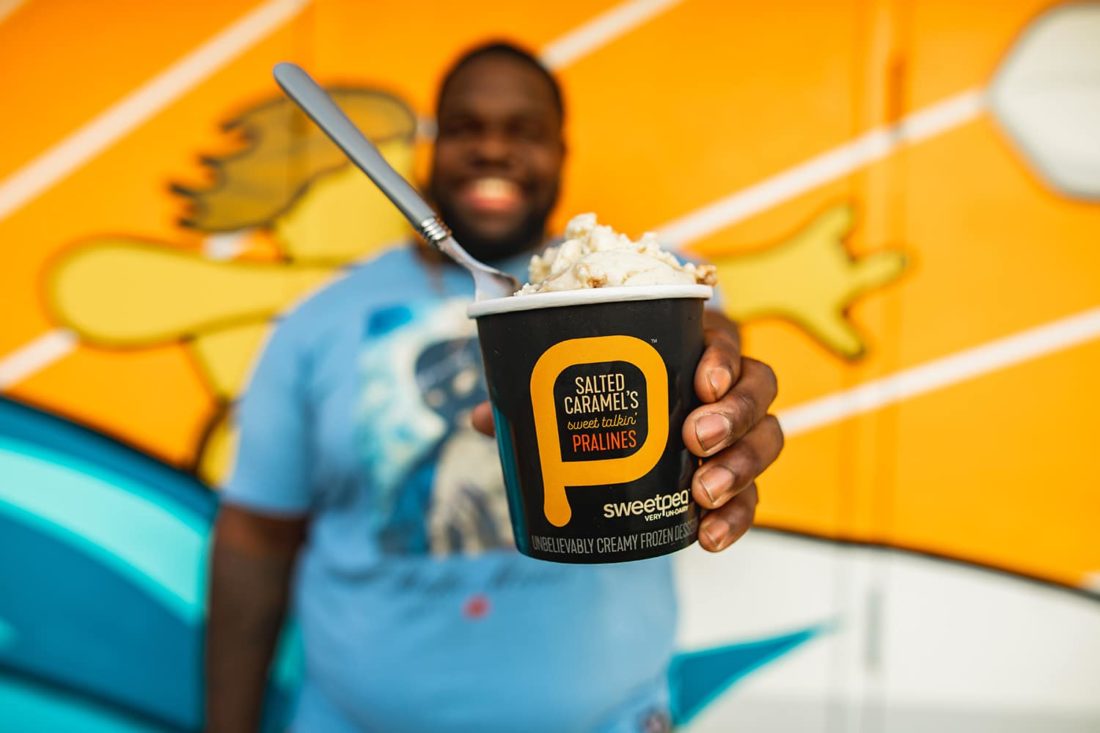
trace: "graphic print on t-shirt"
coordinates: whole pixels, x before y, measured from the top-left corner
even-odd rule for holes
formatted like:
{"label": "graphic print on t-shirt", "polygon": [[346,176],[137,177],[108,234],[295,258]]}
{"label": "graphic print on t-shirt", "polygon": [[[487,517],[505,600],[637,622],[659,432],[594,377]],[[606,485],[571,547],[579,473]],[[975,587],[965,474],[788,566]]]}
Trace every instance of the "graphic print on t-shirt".
{"label": "graphic print on t-shirt", "polygon": [[397,304],[376,309],[366,317],[358,365],[362,388],[355,409],[358,445],[372,501],[372,524],[382,551],[394,554],[470,554],[513,545],[504,488],[495,442],[471,429],[469,411],[486,397],[475,324],[465,315],[466,302],[457,299],[411,305]]}

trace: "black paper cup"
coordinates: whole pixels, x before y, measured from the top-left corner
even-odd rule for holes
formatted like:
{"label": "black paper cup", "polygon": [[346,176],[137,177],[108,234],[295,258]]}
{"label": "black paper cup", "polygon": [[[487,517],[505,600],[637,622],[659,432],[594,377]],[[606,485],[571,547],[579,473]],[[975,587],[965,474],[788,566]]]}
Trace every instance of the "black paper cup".
{"label": "black paper cup", "polygon": [[696,285],[657,286],[605,288],[526,295],[474,302],[467,311],[477,322],[516,545],[523,554],[540,559],[568,563],[603,563],[636,560],[666,554],[692,544],[697,537],[699,509],[691,497],[691,478],[698,461],[685,449],[681,436],[682,422],[697,403],[693,376],[703,349],[702,312],[712,288]]}

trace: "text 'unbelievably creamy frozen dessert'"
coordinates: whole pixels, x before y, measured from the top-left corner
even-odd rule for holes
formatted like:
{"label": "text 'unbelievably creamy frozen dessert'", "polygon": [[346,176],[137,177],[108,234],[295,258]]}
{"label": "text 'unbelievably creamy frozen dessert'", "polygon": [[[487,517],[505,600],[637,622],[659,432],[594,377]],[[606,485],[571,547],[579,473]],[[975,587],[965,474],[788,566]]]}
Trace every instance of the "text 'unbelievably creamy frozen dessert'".
{"label": "text 'unbelievably creamy frozen dessert'", "polygon": [[566,227],[565,240],[560,245],[548,248],[543,254],[533,256],[529,268],[530,281],[516,295],[592,288],[630,286],[716,284],[715,266],[680,262],[674,255],[661,248],[654,233],[647,232],[637,241],[631,241],[626,235],[615,232],[611,227],[598,224],[595,214],[587,213],[574,217]]}

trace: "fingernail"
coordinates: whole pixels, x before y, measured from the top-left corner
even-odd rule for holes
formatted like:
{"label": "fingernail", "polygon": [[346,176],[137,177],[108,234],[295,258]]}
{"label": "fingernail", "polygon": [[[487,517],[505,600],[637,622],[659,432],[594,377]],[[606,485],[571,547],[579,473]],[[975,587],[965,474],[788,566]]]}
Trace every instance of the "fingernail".
{"label": "fingernail", "polygon": [[732,373],[726,368],[711,368],[707,374],[707,380],[711,388],[716,401],[726,394],[732,383]]}
{"label": "fingernail", "polygon": [[710,501],[711,505],[717,507],[719,500],[723,499],[733,487],[735,476],[727,467],[718,465],[705,468],[698,477],[699,484]]}
{"label": "fingernail", "polygon": [[697,420],[695,428],[697,439],[704,451],[708,451],[715,446],[731,432],[732,426],[729,420],[723,415],[712,413],[703,416]]}
{"label": "fingernail", "polygon": [[711,517],[706,523],[704,531],[710,543],[712,548],[716,550],[721,549],[730,531],[730,524],[720,517]]}

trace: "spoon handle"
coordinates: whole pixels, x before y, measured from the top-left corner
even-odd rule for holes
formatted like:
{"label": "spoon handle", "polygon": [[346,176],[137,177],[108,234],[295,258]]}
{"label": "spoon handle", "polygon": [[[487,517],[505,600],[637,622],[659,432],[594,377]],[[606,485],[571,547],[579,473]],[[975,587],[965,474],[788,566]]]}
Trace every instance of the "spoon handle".
{"label": "spoon handle", "polygon": [[274,67],[274,77],[281,88],[347,155],[393,203],[415,228],[427,239],[434,244],[447,235],[446,227],[436,219],[436,214],[403,177],[394,170],[378,151],[331,98],[303,69],[293,63],[281,62]]}

